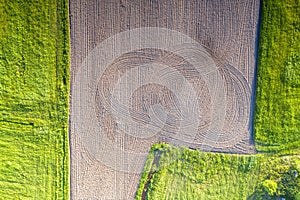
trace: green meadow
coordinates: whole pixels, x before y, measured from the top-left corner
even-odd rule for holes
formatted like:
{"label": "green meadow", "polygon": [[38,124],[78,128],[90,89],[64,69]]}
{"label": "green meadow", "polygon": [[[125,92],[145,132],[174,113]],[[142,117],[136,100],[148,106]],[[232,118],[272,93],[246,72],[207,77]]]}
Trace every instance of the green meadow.
{"label": "green meadow", "polygon": [[68,136],[69,66],[69,36],[68,1],[64,0],[0,0],[0,119],[0,199],[69,199],[69,159]]}
{"label": "green meadow", "polygon": [[262,15],[261,30],[259,48],[259,55],[257,79],[255,118],[255,139],[257,150],[261,152],[287,154],[300,153],[300,0],[262,0]]}
{"label": "green meadow", "polygon": [[155,144],[152,148],[148,156],[137,193],[136,198],[138,200],[142,199],[155,200],[159,199],[204,200],[208,199],[213,200],[227,199],[234,200],[248,199],[246,200],[267,199],[277,199],[277,197],[284,197],[289,200],[296,199],[300,199],[300,175],[295,178],[294,171],[300,172],[300,161],[299,156],[290,156],[282,157],[259,154],[255,155],[240,155],[211,153],[203,152],[182,147],[178,148],[165,144]]}

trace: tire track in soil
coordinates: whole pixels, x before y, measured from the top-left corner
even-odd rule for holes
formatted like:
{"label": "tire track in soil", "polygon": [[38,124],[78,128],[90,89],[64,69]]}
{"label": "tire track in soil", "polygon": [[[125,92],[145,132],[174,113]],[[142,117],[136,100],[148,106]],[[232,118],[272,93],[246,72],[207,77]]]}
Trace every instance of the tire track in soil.
{"label": "tire track in soil", "polygon": [[[224,146],[211,151],[217,151],[237,153],[253,153],[253,143],[249,127],[251,127],[250,110],[253,106],[249,100],[252,96],[255,71],[255,49],[260,0],[213,0],[205,0],[201,1],[195,0],[145,0],[139,1],[119,0],[70,0],[71,46],[71,100],[70,123],[71,167],[71,199],[133,199],[139,182],[140,173],[121,172],[100,162],[92,156],[84,146],[74,123],[76,117],[72,112],[74,104],[72,96],[74,83],[81,79],[75,76],[83,61],[95,47],[106,39],[120,32],[142,27],[157,27],[171,29],[187,35],[201,44],[210,54],[224,77],[227,101],[226,121],[229,125],[224,128],[228,132],[234,129],[230,124],[230,120],[240,120],[243,125],[241,134],[245,137],[231,146]],[[166,141],[160,136],[154,136],[146,140],[140,141],[133,137],[124,134],[119,136],[115,144],[131,150],[143,149],[146,153],[153,142]],[[123,152],[120,158],[120,162],[126,165],[127,155]],[[203,145],[186,143],[191,148],[203,148]],[[198,95],[208,95],[203,90]],[[246,99],[247,105],[240,104]],[[199,135],[199,142],[203,136]],[[246,95],[246,96],[239,97],[238,95]],[[226,66],[231,66],[225,70]],[[243,119],[238,119],[239,115]],[[138,162],[144,162],[146,159]]]}

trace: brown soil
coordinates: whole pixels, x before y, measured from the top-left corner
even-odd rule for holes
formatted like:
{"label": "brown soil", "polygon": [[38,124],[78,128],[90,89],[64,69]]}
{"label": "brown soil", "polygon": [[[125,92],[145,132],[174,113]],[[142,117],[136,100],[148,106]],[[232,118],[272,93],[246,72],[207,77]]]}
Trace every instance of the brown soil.
{"label": "brown soil", "polygon": [[[226,110],[225,125],[223,129],[224,133],[231,133],[240,134],[240,140],[228,144],[227,135],[219,135],[220,140],[216,148],[200,143],[205,140],[205,135],[198,134],[193,143],[178,143],[192,148],[222,152],[243,153],[254,153],[249,127],[251,121],[250,117],[252,88],[254,80],[256,34],[258,25],[259,5],[260,0],[140,0],[70,0],[71,40],[71,95],[75,93],[74,83],[80,79],[77,74],[84,60],[95,47],[106,39],[116,34],[124,31],[142,27],[157,27],[170,29],[186,34],[204,46],[214,60],[223,79],[226,92]],[[73,102],[74,96],[71,97],[70,135],[71,141],[71,199],[133,199],[139,182],[140,172],[135,173],[117,170],[116,168],[104,164],[92,155],[90,151],[86,149],[76,127],[77,122],[75,119],[85,118],[89,116],[74,116],[72,110],[77,102]],[[170,137],[156,135],[146,139],[141,139],[125,133],[116,134],[116,120],[106,104],[106,98],[110,93],[110,89],[123,72],[130,69],[127,64],[131,62],[137,65],[152,59],[167,65],[175,65],[180,72],[180,63],[185,66],[189,65],[175,56],[171,56],[167,61],[162,59],[164,52],[144,50],[140,52],[129,53],[113,63],[97,84],[96,107],[97,117],[101,126],[110,141],[128,151],[147,152],[153,143],[161,141],[178,144],[170,138],[178,127],[177,119],[181,116],[176,112],[167,116],[168,122],[162,129],[170,133]],[[149,107],[160,102],[167,111],[177,106],[176,96],[169,90],[158,85],[146,85],[136,90],[131,100],[130,117],[142,124],[149,124]],[[198,90],[197,97],[202,98],[201,110],[207,112],[198,128],[206,130],[212,120],[209,114],[210,94],[202,81],[191,78],[188,80],[193,83]],[[126,165],[127,154],[120,155],[119,161],[122,165]],[[140,94],[145,94],[149,101],[141,101]],[[234,131],[237,123],[241,128],[240,132]],[[146,155],[143,159],[135,161],[143,163],[146,159]],[[151,93],[156,93],[155,98]]]}

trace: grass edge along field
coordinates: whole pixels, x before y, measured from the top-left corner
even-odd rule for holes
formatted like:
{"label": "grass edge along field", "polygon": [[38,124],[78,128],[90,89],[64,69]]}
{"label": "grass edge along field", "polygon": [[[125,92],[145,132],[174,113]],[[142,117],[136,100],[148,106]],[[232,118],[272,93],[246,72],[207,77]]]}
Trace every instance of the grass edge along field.
{"label": "grass edge along field", "polygon": [[68,132],[69,80],[70,68],[69,51],[70,47],[68,5],[68,0],[19,1],[7,0],[0,0],[0,78],[0,152],[0,199],[69,199],[69,151]]}
{"label": "grass edge along field", "polygon": [[253,155],[240,155],[202,152],[198,150],[193,150],[183,147],[174,147],[167,144],[155,144],[151,149],[147,159],[136,195],[136,200],[155,199],[219,199],[275,199],[280,196],[289,199],[300,199],[300,176],[296,177],[295,173],[300,171],[300,161],[299,156],[286,156],[282,157],[259,154]]}
{"label": "grass edge along field", "polygon": [[269,0],[262,0],[262,18],[260,31],[259,54],[257,74],[256,100],[254,126],[256,147],[259,152],[283,154],[300,154],[300,111],[299,107],[300,103],[300,14],[300,4],[299,0],[279,0],[275,1]]}

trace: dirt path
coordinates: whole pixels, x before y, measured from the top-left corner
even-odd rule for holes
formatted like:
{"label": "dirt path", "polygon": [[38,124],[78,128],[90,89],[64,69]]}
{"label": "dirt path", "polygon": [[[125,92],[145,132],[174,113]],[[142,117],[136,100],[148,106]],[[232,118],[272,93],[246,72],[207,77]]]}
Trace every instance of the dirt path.
{"label": "dirt path", "polygon": [[[155,171],[150,171],[147,178],[147,182],[145,184],[143,188],[142,196],[142,200],[146,200],[146,199],[148,188],[150,184],[150,182],[155,172],[156,173]],[[154,165],[158,170],[159,166],[159,160],[162,153],[161,151],[157,150],[154,153],[154,158],[151,169],[152,170]]]}
{"label": "dirt path", "polygon": [[218,0],[214,1],[208,0],[161,0],[130,1],[96,0],[70,0],[71,36],[71,115],[70,119],[71,153],[71,199],[133,199],[148,151],[154,142],[166,142],[176,145],[182,145],[202,150],[238,153],[253,153],[254,149],[249,130],[253,78],[255,70],[255,51],[259,6],[259,0]]}

